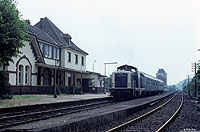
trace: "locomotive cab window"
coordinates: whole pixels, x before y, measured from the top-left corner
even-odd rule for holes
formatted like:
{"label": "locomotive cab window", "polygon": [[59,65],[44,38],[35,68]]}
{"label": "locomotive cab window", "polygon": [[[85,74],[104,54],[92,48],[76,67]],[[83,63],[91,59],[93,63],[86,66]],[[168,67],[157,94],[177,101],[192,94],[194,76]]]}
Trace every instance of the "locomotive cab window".
{"label": "locomotive cab window", "polygon": [[127,74],[125,73],[121,74],[115,74],[115,87],[127,87]]}

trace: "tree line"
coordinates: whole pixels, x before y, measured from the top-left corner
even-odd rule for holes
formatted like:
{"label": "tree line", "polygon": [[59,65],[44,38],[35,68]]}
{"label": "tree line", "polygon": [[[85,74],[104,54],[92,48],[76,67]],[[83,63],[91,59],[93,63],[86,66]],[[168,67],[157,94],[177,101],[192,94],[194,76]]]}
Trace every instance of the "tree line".
{"label": "tree line", "polygon": [[[185,81],[183,84],[183,91],[184,91],[191,97],[197,98],[200,99],[200,63],[199,63],[196,65],[197,71],[191,79],[187,79]],[[187,81],[189,80],[189,82]]]}

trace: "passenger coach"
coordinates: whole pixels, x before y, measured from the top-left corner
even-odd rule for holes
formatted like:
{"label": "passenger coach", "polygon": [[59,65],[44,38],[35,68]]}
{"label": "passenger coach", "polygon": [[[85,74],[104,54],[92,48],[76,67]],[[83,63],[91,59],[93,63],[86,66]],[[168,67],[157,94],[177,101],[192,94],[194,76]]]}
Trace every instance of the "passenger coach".
{"label": "passenger coach", "polygon": [[130,98],[145,95],[150,95],[159,93],[163,92],[164,88],[164,82],[154,77],[142,72],[139,72],[137,68],[132,66],[126,65],[124,65],[119,67],[118,66],[117,71],[116,71],[112,73],[112,87],[110,90],[111,95],[115,98],[119,99],[124,98]]}

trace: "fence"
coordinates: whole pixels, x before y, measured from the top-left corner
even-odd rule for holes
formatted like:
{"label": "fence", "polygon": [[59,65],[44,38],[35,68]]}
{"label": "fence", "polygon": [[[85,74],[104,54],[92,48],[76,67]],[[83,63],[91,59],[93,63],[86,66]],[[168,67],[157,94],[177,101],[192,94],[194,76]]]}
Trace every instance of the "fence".
{"label": "fence", "polygon": [[[11,94],[17,95],[30,94],[54,94],[54,86],[20,86],[20,85],[18,86],[14,85],[16,86],[11,86]],[[80,89],[81,88],[77,87],[76,86],[74,91],[72,86],[69,87],[65,86],[58,86],[57,90],[57,94],[63,93],[68,94],[73,94],[73,90],[75,93],[75,94],[79,94],[80,93]],[[89,89],[88,93],[99,94],[104,93],[104,88],[102,87],[89,87]]]}

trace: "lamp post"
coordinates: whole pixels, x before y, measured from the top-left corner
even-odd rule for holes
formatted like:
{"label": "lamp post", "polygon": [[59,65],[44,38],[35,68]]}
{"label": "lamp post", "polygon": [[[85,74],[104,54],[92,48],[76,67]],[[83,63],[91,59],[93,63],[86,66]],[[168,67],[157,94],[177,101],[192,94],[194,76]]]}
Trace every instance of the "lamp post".
{"label": "lamp post", "polygon": [[54,98],[57,98],[56,87],[56,70],[57,72],[56,67],[56,57],[55,59],[55,69],[54,82],[55,87],[54,88]]}
{"label": "lamp post", "polygon": [[93,63],[93,73],[94,71],[94,63],[96,63],[96,60],[94,60]]}
{"label": "lamp post", "polygon": [[81,96],[82,94],[82,63],[81,65],[81,82],[80,91]]}
{"label": "lamp post", "polygon": [[105,72],[104,73],[106,77],[106,65],[109,64],[117,64],[117,62],[110,62],[108,63],[104,63],[105,67]]}
{"label": "lamp post", "polygon": [[[117,64],[117,62],[110,62],[108,63],[104,63],[105,67],[105,73],[104,73],[106,77],[106,65],[109,64]],[[106,92],[105,89],[105,77],[104,79],[104,91],[103,89],[105,95]]]}

